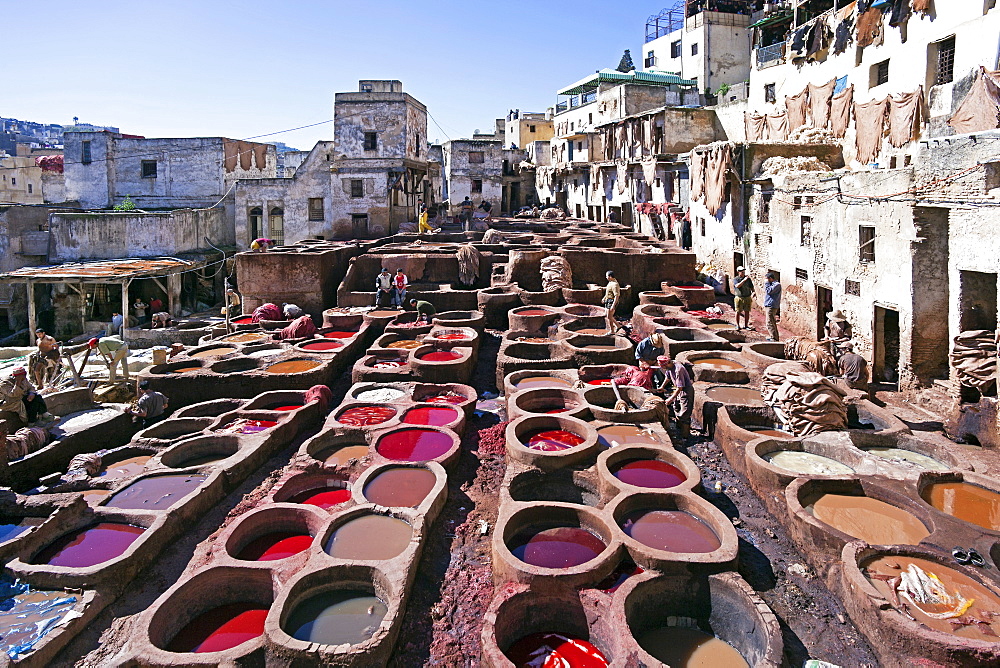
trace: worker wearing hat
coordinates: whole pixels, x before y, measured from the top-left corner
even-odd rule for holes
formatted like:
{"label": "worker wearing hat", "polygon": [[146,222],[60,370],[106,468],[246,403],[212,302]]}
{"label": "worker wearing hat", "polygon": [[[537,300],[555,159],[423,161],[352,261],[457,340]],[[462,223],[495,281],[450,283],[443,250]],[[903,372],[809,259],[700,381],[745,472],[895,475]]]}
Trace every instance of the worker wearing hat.
{"label": "worker wearing hat", "polygon": [[116,368],[120,362],[125,381],[129,379],[128,356],[130,351],[128,345],[118,337],[108,336],[109,337],[94,338],[89,340],[88,344],[92,350],[95,349],[99,352],[109,370],[109,382],[115,382],[116,378]]}
{"label": "worker wearing hat", "polygon": [[140,395],[136,406],[128,411],[133,414],[133,419],[141,423],[141,428],[144,429],[162,420],[169,405],[169,401],[166,396],[152,389],[148,380],[142,380],[139,384]]}
{"label": "worker wearing hat", "polygon": [[665,402],[669,408],[672,418],[676,423],[679,436],[683,439],[689,436],[695,396],[692,378],[684,364],[672,358],[669,352],[657,357],[658,370],[654,377],[656,386],[653,391],[662,392],[665,396]]}
{"label": "worker wearing hat", "polygon": [[30,425],[40,421],[46,421],[52,417],[47,411],[45,402],[28,379],[26,370],[22,367],[16,367],[9,376],[0,381],[0,412],[16,413],[22,422]]}
{"label": "worker wearing hat", "polygon": [[663,355],[665,350],[665,335],[661,332],[657,331],[642,340],[636,345],[635,352],[635,356],[636,360],[646,360],[651,364],[655,364],[658,356]]}
{"label": "worker wearing hat", "polygon": [[834,348],[834,352],[838,353],[844,350],[845,346],[850,343],[853,335],[851,325],[842,311],[838,309],[833,311],[826,316],[827,320],[825,327],[825,341],[831,342]]}

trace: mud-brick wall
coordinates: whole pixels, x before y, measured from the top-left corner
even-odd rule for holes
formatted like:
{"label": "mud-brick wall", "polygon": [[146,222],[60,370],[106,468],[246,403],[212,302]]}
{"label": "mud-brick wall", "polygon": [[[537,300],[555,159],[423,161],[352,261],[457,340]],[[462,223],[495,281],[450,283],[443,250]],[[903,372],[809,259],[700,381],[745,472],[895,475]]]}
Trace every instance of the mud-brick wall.
{"label": "mud-brick wall", "polygon": [[660,291],[662,281],[680,281],[693,280],[695,276],[695,254],[682,252],[658,253],[614,253],[603,250],[591,251],[564,249],[560,252],[569,261],[573,271],[574,283],[606,285],[606,271],[614,271],[616,277],[622,285],[631,285],[633,296],[642,291]]}
{"label": "mud-brick wall", "polygon": [[297,252],[240,253],[236,257],[237,278],[239,290],[243,298],[243,312],[248,313],[264,303],[295,303],[314,316],[318,316],[324,309],[336,306],[336,291],[346,272],[350,259],[360,252],[355,246],[343,246],[324,250]]}

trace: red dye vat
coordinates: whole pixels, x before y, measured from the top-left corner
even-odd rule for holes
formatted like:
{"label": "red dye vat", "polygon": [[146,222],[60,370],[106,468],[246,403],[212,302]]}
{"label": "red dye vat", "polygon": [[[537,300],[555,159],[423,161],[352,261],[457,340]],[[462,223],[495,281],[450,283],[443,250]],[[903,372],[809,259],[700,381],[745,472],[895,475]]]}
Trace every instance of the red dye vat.
{"label": "red dye vat", "polygon": [[405,366],[405,363],[399,361],[391,360],[379,360],[372,364],[372,367],[377,369],[396,368],[400,367]]}
{"label": "red dye vat", "polygon": [[512,554],[522,561],[530,565],[546,568],[569,568],[581,565],[597,557],[607,547],[601,539],[585,529],[577,527],[556,527],[542,530],[531,529],[514,537],[509,546]]}
{"label": "red dye vat", "polygon": [[168,651],[179,653],[195,653],[216,652],[230,649],[262,635],[264,631],[264,621],[269,610],[250,603],[235,603],[215,608],[195,618],[177,634],[167,647]]}
{"label": "red dye vat", "polygon": [[146,529],[128,524],[103,522],[64,535],[45,548],[35,556],[32,563],[78,568],[93,566],[113,559],[124,553],[128,548]]}
{"label": "red dye vat", "polygon": [[433,403],[446,403],[455,405],[460,404],[466,401],[466,397],[456,393],[449,393],[437,395],[423,399],[424,402]]}
{"label": "red dye vat", "polygon": [[243,317],[236,318],[230,321],[235,324],[248,324],[253,322],[252,316],[245,316]]}
{"label": "red dye vat", "polygon": [[343,411],[336,419],[343,424],[358,426],[368,426],[385,422],[395,416],[396,412],[393,408],[381,406],[360,406]]}
{"label": "red dye vat", "polygon": [[608,386],[612,383],[610,378],[597,378],[585,381],[587,385],[602,386]]}
{"label": "red dye vat", "polygon": [[575,637],[551,633],[535,633],[520,639],[507,650],[506,655],[517,668],[606,668],[609,664],[606,658],[592,643]]}
{"label": "red dye vat", "polygon": [[406,412],[403,419],[403,423],[433,426],[442,426],[450,424],[459,418],[459,413],[456,409],[446,406],[435,406],[433,407],[419,407],[413,408]]}
{"label": "red dye vat", "polygon": [[545,410],[543,412],[546,414],[556,414],[566,412],[570,410],[570,407],[564,407]]}
{"label": "red dye vat", "polygon": [[303,405],[294,405],[274,406],[270,406],[265,410],[282,411],[292,411],[297,410],[303,407]]}
{"label": "red dye vat", "polygon": [[669,463],[658,460],[634,460],[626,463],[613,472],[616,478],[628,484],[640,487],[651,488],[667,488],[674,487],[685,481],[686,477],[682,471]]}
{"label": "red dye vat", "polygon": [[540,430],[531,432],[522,438],[522,442],[529,448],[544,451],[559,451],[571,448],[579,445],[584,442],[584,438],[574,433],[564,430]]}
{"label": "red dye vat", "polygon": [[312,536],[287,532],[274,532],[257,538],[249,543],[236,555],[237,559],[248,561],[267,561],[285,559],[309,548],[313,540]]}
{"label": "red dye vat", "polygon": [[444,455],[453,445],[452,437],[446,433],[428,429],[406,429],[384,435],[376,445],[376,451],[386,458],[398,461],[410,461],[414,462],[430,460]]}
{"label": "red dye vat", "polygon": [[554,312],[544,309],[529,309],[525,310],[519,311],[514,315],[525,316],[539,316],[552,315]]}
{"label": "red dye vat", "polygon": [[308,505],[312,505],[327,509],[346,502],[351,499],[351,493],[349,489],[319,488],[314,488],[298,494],[287,500],[287,502]]}
{"label": "red dye vat", "polygon": [[441,340],[465,340],[470,338],[464,334],[460,333],[451,333],[449,334],[439,334],[434,337]]}
{"label": "red dye vat", "polygon": [[303,344],[299,347],[306,350],[321,351],[335,350],[343,347],[343,344],[338,341],[318,341]]}
{"label": "red dye vat", "polygon": [[422,361],[435,362],[453,361],[461,358],[462,354],[452,351],[435,351],[433,352],[425,353],[419,357]]}
{"label": "red dye vat", "polygon": [[348,339],[354,336],[358,333],[358,330],[352,330],[350,331],[331,331],[322,333],[322,337],[330,339]]}

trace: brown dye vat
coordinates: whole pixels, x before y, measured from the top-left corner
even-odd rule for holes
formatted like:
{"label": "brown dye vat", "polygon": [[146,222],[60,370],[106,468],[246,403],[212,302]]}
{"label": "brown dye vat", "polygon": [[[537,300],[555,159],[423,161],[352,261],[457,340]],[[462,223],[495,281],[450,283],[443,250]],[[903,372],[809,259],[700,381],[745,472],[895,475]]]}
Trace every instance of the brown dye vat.
{"label": "brown dye vat", "polygon": [[653,433],[634,425],[609,425],[598,429],[599,443],[604,447],[612,447],[637,444],[663,446],[664,442]]}
{"label": "brown dye vat", "polygon": [[600,336],[604,336],[609,335],[609,331],[605,328],[585,328],[583,329],[573,330],[575,334],[585,335]]}
{"label": "brown dye vat", "polygon": [[145,465],[152,457],[152,455],[143,455],[129,458],[110,464],[96,476],[108,479],[117,479],[134,476],[144,471]]}
{"label": "brown dye vat", "polygon": [[367,482],[363,491],[365,498],[372,503],[387,507],[417,507],[424,500],[434,487],[437,479],[434,473],[428,469],[404,467],[394,467],[383,471]]}
{"label": "brown dye vat", "polygon": [[289,360],[291,361],[279,362],[268,367],[264,370],[269,373],[280,374],[285,374],[302,373],[314,369],[323,363],[317,360]]}
{"label": "brown dye vat", "polygon": [[922,496],[932,507],[957,518],[990,530],[1000,531],[1000,494],[975,485],[963,482],[944,482],[931,484],[923,490]]}
{"label": "brown dye vat", "polygon": [[681,553],[707,553],[717,550],[721,545],[721,541],[712,529],[703,521],[691,514],[677,510],[640,509],[630,513],[622,519],[621,526],[625,533],[637,541],[653,549]]}
{"label": "brown dye vat", "polygon": [[266,334],[252,332],[244,333],[232,334],[224,337],[220,340],[228,342],[241,343],[251,343],[264,341],[268,338]]}
{"label": "brown dye vat", "polygon": [[179,374],[184,373],[201,370],[202,367],[198,366],[191,366],[189,367],[180,367],[172,369],[167,371],[167,373],[175,374]]}
{"label": "brown dye vat", "polygon": [[611,351],[616,350],[619,348],[615,345],[599,344],[590,344],[592,345],[587,345],[582,348],[584,350],[594,350]]}
{"label": "brown dye vat", "polygon": [[108,496],[111,494],[110,490],[87,490],[82,492],[82,496],[87,504],[92,506],[96,506]]}
{"label": "brown dye vat", "polygon": [[369,317],[377,318],[394,317],[400,315],[401,311],[397,310],[374,310],[367,313]]}
{"label": "brown dye vat", "polygon": [[196,358],[205,358],[221,356],[235,352],[236,352],[237,348],[233,347],[224,346],[196,352],[189,354],[189,357]]}
{"label": "brown dye vat", "polygon": [[876,499],[864,496],[833,494],[825,494],[806,508],[819,520],[855,538],[859,538],[873,545],[916,545],[930,533],[921,521],[910,512]]}
{"label": "brown dye vat", "polygon": [[327,553],[336,558],[360,560],[384,560],[393,559],[404,551],[410,543],[413,531],[411,526],[403,520],[383,515],[365,514],[349,520],[335,530],[328,540],[325,549]]}
{"label": "brown dye vat", "polygon": [[573,383],[564,379],[552,376],[527,376],[515,382],[515,387],[519,390],[541,388],[548,388],[571,387]]}
{"label": "brown dye vat", "polygon": [[352,459],[360,459],[368,455],[370,448],[366,445],[350,445],[331,450],[326,450],[317,457],[327,465],[334,466],[339,466],[347,464]]}
{"label": "brown dye vat", "polygon": [[[907,612],[920,623],[932,629],[964,638],[997,643],[997,636],[1000,632],[1000,599],[996,594],[965,574],[936,562],[917,557],[892,555],[879,557],[864,564],[864,573],[871,583],[888,601],[905,603]],[[908,579],[917,573],[911,566],[921,569],[929,576],[933,574],[941,585],[935,589],[934,603],[929,602],[921,603],[915,595],[907,592],[901,582],[894,587],[889,581],[906,573]],[[982,620],[985,624],[975,623],[971,619]],[[956,623],[959,618],[970,623]]]}
{"label": "brown dye vat", "polygon": [[728,323],[713,323],[711,324],[705,325],[705,329],[714,330],[735,329],[735,325]]}
{"label": "brown dye vat", "polygon": [[401,349],[414,349],[423,345],[422,343],[414,340],[400,340],[392,342],[386,345],[386,348]]}
{"label": "brown dye vat", "polygon": [[704,358],[693,361],[695,365],[717,370],[727,371],[740,370],[745,369],[745,366],[735,361],[723,358]]}
{"label": "brown dye vat", "polygon": [[789,439],[794,438],[793,434],[778,429],[774,429],[763,427],[744,426],[743,428],[761,436],[767,436],[780,439]]}
{"label": "brown dye vat", "polygon": [[706,396],[713,400],[726,404],[731,404],[751,406],[763,406],[764,404],[759,391],[751,388],[743,388],[724,386],[715,386],[708,388],[705,392]]}
{"label": "brown dye vat", "polygon": [[749,664],[735,648],[718,638],[696,629],[680,627],[660,627],[646,632],[637,639],[639,645],[654,658],[674,668],[749,668]]}

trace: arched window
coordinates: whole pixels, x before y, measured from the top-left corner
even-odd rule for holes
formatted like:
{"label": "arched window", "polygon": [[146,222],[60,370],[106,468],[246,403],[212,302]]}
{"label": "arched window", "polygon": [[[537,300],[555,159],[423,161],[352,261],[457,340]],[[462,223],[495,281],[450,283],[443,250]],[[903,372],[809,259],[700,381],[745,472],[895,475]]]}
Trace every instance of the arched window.
{"label": "arched window", "polygon": [[268,237],[274,241],[276,245],[284,245],[284,228],[283,209],[279,207],[275,207],[270,211]]}
{"label": "arched window", "polygon": [[263,210],[259,207],[250,208],[248,216],[249,240],[251,242],[256,239],[261,237],[263,225]]}

